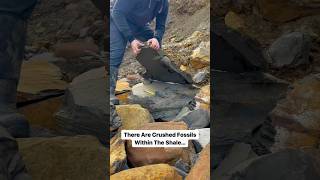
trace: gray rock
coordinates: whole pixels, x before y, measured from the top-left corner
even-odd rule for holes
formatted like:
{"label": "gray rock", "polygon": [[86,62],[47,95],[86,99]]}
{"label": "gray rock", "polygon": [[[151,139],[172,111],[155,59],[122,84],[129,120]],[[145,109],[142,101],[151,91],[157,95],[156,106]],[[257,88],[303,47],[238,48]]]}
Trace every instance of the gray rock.
{"label": "gray rock", "polygon": [[[239,74],[216,71],[212,73],[214,77],[213,90],[214,88],[213,94],[214,100],[212,105],[215,116],[212,127],[214,153],[217,159],[217,165],[224,158],[234,143],[239,142],[243,142],[252,143],[254,147],[254,152],[257,149],[265,150],[265,147],[261,147],[262,144],[267,144],[271,141],[272,143],[272,134],[269,136],[263,136],[266,134],[261,134],[262,138],[253,138],[255,130],[265,122],[269,114],[276,105],[279,100],[284,97],[287,91],[288,84],[281,82],[262,73],[249,73]],[[268,150],[262,152],[266,153]]]}
{"label": "gray rock", "polygon": [[187,106],[189,102],[191,102],[196,94],[197,90],[191,86],[171,83],[166,83],[158,81],[144,81],[144,83],[138,84],[132,88],[132,95],[129,96],[129,102],[133,104],[139,104],[143,107],[149,110],[155,120],[159,120],[170,121],[175,120],[175,118],[179,113],[183,107]]}
{"label": "gray rock", "polygon": [[220,20],[216,20],[213,24],[213,31],[212,36],[213,40],[212,49],[215,54],[214,69],[237,73],[255,70],[264,69],[266,68],[267,62],[263,55],[261,48],[258,42],[246,36],[227,27],[224,22],[220,22]]}
{"label": "gray rock", "polygon": [[98,68],[87,72],[75,78],[69,86],[66,91],[65,97],[64,104],[60,111],[56,115],[57,121],[57,125],[60,131],[67,134],[76,135],[78,134],[83,135],[93,135],[99,138],[103,143],[108,139],[106,131],[107,131],[107,121],[109,114],[109,110],[107,102],[107,88],[107,80],[106,73],[104,68]]}
{"label": "gray rock", "polygon": [[187,124],[190,129],[196,129],[203,128],[207,127],[210,123],[210,115],[208,111],[202,109],[199,109],[192,111],[186,115],[187,116],[182,117],[182,121],[183,121]]}
{"label": "gray rock", "polygon": [[291,32],[293,33],[285,34],[280,37],[269,47],[268,51],[268,55],[271,61],[271,65],[276,68],[281,68],[286,66],[289,67],[296,67],[300,65],[307,64],[309,63],[310,50],[311,48],[312,42],[310,37],[306,34],[299,32]]}
{"label": "gray rock", "polygon": [[142,48],[141,53],[137,56],[137,60],[138,60],[140,64],[144,66],[146,70],[144,77],[147,78],[154,80],[158,80],[164,82],[170,82],[184,84],[190,84],[192,83],[192,79],[189,75],[185,73],[180,71],[171,61],[168,57],[164,55],[162,51],[157,52],[151,48]]}
{"label": "gray rock", "polygon": [[219,179],[224,180],[303,180],[316,180],[320,179],[320,165],[318,161],[302,151],[293,149],[291,150],[287,150],[263,156],[248,160],[242,163],[228,172],[224,177]]}
{"label": "gray rock", "polygon": [[15,139],[10,135],[6,129],[1,126],[0,127],[0,155],[1,153],[0,162],[0,179],[3,180],[31,180],[32,178],[27,174],[27,170],[22,158],[18,150],[18,145]]}
{"label": "gray rock", "polygon": [[242,143],[237,143],[235,144],[234,144],[230,152],[222,162],[217,169],[215,169],[212,175],[213,177],[213,179],[221,179],[226,178],[225,176],[227,175],[230,170],[234,168],[241,163],[247,160],[252,158],[256,158],[257,156],[252,150],[250,145]]}
{"label": "gray rock", "polygon": [[202,148],[203,148],[208,144],[210,143],[210,128],[205,128],[201,129],[197,129],[199,132],[199,136],[200,136],[198,140],[195,140],[199,142]]}
{"label": "gray rock", "polygon": [[198,83],[196,84],[204,82],[206,79],[207,78],[209,77],[209,73],[206,71],[202,71],[198,72],[198,73],[194,75],[193,80],[193,82]]}

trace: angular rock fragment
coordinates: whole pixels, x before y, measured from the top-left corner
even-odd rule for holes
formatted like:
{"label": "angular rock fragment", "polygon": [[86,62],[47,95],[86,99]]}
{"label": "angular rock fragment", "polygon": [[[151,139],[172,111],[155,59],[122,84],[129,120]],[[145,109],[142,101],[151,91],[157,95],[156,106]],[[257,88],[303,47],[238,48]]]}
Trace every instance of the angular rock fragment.
{"label": "angular rock fragment", "polygon": [[119,116],[122,122],[122,130],[133,130],[139,128],[145,124],[154,122],[154,121],[151,115],[148,111],[148,110],[143,108],[139,105],[135,104],[131,105],[120,105],[116,106],[116,109]]}
{"label": "angular rock fragment", "polygon": [[215,59],[213,68],[217,70],[222,70],[224,71],[240,73],[240,72],[253,71],[262,69],[262,70],[266,68],[267,62],[263,55],[262,50],[260,46],[257,42],[252,39],[237,32],[228,28],[223,22],[215,21],[213,27],[213,31],[212,35],[213,39],[212,50],[215,54]]}
{"label": "angular rock fragment", "polygon": [[158,164],[154,165],[150,165],[137,168],[133,168],[128,170],[125,170],[111,176],[109,180],[119,180],[142,179],[146,180],[163,179],[167,179],[182,180],[182,178],[176,170],[172,167],[166,164]]}
{"label": "angular rock fragment", "polygon": [[129,98],[129,102],[133,104],[139,104],[143,107],[149,110],[155,120],[160,119],[160,120],[169,121],[174,120],[183,107],[184,107],[193,99],[196,93],[196,89],[190,86],[186,86],[178,84],[167,83],[156,81],[150,82],[144,81],[146,82],[135,85],[132,89],[132,94]]}
{"label": "angular rock fragment", "polygon": [[107,126],[107,121],[109,113],[107,102],[107,79],[105,75],[105,70],[102,66],[102,68],[95,69],[87,72],[77,77],[73,81],[69,86],[66,92],[63,106],[60,111],[56,114],[57,120],[58,129],[63,133],[75,135],[79,134],[84,135],[88,134],[93,135],[97,137],[102,141],[106,141],[108,137],[106,132]]}
{"label": "angular rock fragment", "polygon": [[137,60],[146,68],[146,72],[144,76],[151,79],[166,82],[170,82],[184,84],[188,84],[192,83],[192,79],[189,75],[182,72],[170,61],[171,60],[162,53],[164,52],[158,52],[154,50],[151,48],[142,48],[141,53],[137,56]]}
{"label": "angular rock fragment", "polygon": [[38,94],[41,92],[51,90],[65,90],[67,84],[66,82],[61,80],[62,78],[62,74],[57,66],[45,60],[39,59],[34,59],[36,60],[24,61],[21,68],[20,82],[19,80],[19,82],[18,91],[21,92],[31,94]]}
{"label": "angular rock fragment", "polygon": [[188,125],[189,129],[196,129],[208,127],[210,123],[210,115],[208,111],[202,109],[199,109],[192,111],[185,116],[180,119],[185,122]]}

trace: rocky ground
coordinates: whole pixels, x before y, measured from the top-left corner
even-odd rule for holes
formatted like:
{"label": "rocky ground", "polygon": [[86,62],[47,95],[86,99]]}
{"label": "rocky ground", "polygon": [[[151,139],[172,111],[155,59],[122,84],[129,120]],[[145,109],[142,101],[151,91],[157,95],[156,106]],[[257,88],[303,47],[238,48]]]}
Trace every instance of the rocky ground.
{"label": "rocky ground", "polygon": [[31,138],[17,139],[20,152],[26,165],[28,172],[34,180],[52,180],[75,179],[79,180],[96,179],[104,179],[107,175],[107,166],[108,148],[106,131],[108,115],[107,96],[107,78],[105,69],[106,63],[106,53],[104,44],[106,37],[103,18],[98,9],[88,0],[59,0],[55,1],[43,0],[38,3],[29,22],[25,59],[23,63],[20,81],[18,89],[18,110],[27,117],[31,127]]}
{"label": "rocky ground", "polygon": [[320,35],[319,20],[320,1],[269,0],[245,1],[214,0],[211,5],[213,16],[213,30],[211,34],[213,38],[213,52],[216,52],[216,61],[211,73],[214,83],[214,99],[213,103],[215,118],[213,122],[213,151],[214,155],[213,179],[320,179],[319,162],[319,123],[320,81],[319,76],[320,48],[319,39]]}
{"label": "rocky ground", "polygon": [[[110,154],[110,179],[186,179],[190,180],[199,179],[210,179],[210,74],[210,4],[208,0],[194,1],[180,1],[170,1],[170,13],[163,45],[164,54],[170,65],[163,69],[158,65],[156,70],[152,70],[152,67],[148,67],[148,63],[143,61],[145,56],[134,57],[128,47],[120,72],[116,90],[117,96],[120,100],[120,105],[116,106],[116,110],[121,119],[122,125],[119,129],[110,128],[111,133]],[[133,148],[130,142],[120,139],[120,130],[127,130],[136,129],[145,129],[168,130],[179,129],[184,130],[197,128],[200,132],[200,139],[196,141],[190,141],[188,148]],[[166,76],[168,70],[172,75]],[[179,83],[166,83],[168,82],[181,82]],[[156,71],[164,71],[157,74]],[[145,77],[152,77],[151,79]]]}

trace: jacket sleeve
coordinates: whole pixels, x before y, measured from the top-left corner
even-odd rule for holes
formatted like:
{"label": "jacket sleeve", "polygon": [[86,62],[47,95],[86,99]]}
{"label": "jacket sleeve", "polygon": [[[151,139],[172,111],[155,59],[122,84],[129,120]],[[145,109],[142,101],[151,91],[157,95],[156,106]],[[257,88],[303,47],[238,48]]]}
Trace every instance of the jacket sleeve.
{"label": "jacket sleeve", "polygon": [[161,42],[164,34],[165,33],[167,18],[169,9],[169,5],[167,0],[165,0],[164,6],[161,12],[162,13],[159,13],[156,17],[156,22],[155,35],[155,39],[156,37],[158,41]]}
{"label": "jacket sleeve", "polygon": [[135,0],[131,0],[129,3],[128,0],[117,0],[114,5],[111,11],[111,16],[113,21],[122,34],[127,38],[130,43],[134,40],[134,37],[132,32],[129,26],[127,21],[126,16],[127,13],[132,11],[135,5]]}

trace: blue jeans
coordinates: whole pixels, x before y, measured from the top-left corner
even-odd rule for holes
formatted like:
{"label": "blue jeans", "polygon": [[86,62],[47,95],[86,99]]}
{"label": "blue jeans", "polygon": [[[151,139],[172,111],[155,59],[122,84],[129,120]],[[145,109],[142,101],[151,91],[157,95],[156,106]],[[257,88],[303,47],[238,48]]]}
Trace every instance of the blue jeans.
{"label": "blue jeans", "polygon": [[[116,82],[118,77],[118,72],[120,65],[121,65],[128,41],[122,34],[118,29],[111,18],[110,19],[110,64],[109,62],[110,69],[109,67],[110,73],[110,95],[114,95],[115,91]],[[154,37],[154,33],[153,31],[148,24],[143,27],[138,27],[132,24],[129,24],[133,33],[135,37],[142,41],[146,41]]]}

